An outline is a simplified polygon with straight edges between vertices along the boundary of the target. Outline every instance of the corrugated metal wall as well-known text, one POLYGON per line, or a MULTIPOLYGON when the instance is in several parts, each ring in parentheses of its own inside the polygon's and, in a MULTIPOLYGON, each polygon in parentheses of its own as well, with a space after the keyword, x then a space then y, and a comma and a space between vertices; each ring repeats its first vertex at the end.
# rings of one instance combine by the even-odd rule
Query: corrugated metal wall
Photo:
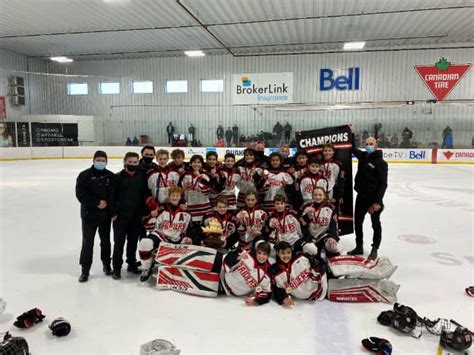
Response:
MULTIPOLYGON (((431 142, 441 142, 441 131, 448 123, 453 129, 457 145, 471 146, 474 129, 473 123, 474 109, 470 107, 434 107, 431 114, 423 114, 421 106, 391 109, 338 111, 286 112, 277 111, 271 107, 240 107, 232 106, 230 93, 231 75, 246 72, 294 72, 294 102, 305 103, 326 103, 372 101, 415 100, 434 99, 414 70, 414 64, 433 64, 444 55, 453 63, 468 63, 474 58, 474 49, 446 50, 393 52, 234 58, 230 56, 210 56, 202 58, 175 57, 93 61, 79 61, 67 66, 60 66, 34 62, 29 63, 32 71, 87 75, 92 77, 65 77, 38 75, 30 75, 32 114, 58 114, 91 115, 96 117, 96 143, 123 144, 128 136, 147 134, 156 145, 166 141, 165 128, 171 120, 179 132, 185 132, 191 122, 197 127, 197 136, 206 146, 215 142, 215 129, 219 123, 226 127, 237 123, 242 133, 248 135, 262 131, 271 131, 276 121, 291 123, 294 129, 307 129, 352 122, 358 131, 365 129, 372 133, 374 123, 380 122, 383 126, 382 131, 388 134, 401 131, 406 125, 415 132, 414 139, 426 145, 431 142), (345 69, 351 66, 361 67, 361 89, 357 91, 319 91, 319 72, 320 68, 345 69), (164 94, 164 81, 170 79, 189 79, 189 92, 185 94, 164 94), (153 80, 155 84, 155 94, 136 95, 130 94, 130 80, 153 80), (224 93, 199 93, 199 80, 221 78, 225 80, 224 93), (97 86, 100 81, 121 81, 121 95, 98 95, 97 86), (66 95, 66 82, 89 82, 89 95, 72 97, 66 95)), ((472 69, 450 94, 449 99, 474 99, 474 76, 472 69)))

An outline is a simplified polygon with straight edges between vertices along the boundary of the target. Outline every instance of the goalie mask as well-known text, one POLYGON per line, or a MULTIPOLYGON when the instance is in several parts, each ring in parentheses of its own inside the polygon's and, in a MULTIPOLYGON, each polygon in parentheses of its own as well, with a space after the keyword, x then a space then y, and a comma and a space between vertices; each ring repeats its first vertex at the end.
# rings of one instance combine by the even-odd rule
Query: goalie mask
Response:
POLYGON ((468 329, 460 325, 458 325, 454 331, 455 332, 442 331, 440 340, 442 347, 458 351, 462 351, 466 350, 471 346, 472 342, 472 332, 468 329))

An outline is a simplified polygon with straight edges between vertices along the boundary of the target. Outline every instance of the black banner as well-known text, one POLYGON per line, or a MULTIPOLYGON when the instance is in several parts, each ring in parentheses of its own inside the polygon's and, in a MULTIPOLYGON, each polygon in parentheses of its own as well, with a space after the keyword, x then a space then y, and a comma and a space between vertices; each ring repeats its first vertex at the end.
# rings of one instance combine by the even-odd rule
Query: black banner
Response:
POLYGON ((31 122, 32 146, 78 146, 78 124, 46 123, 31 122))
POLYGON ((322 160, 322 146, 326 144, 332 144, 335 148, 335 154, 334 159, 342 163, 345 174, 345 180, 343 202, 339 207, 339 223, 340 235, 350 234, 353 233, 353 214, 352 173, 351 132, 349 127, 346 125, 342 126, 332 127, 322 129, 297 132, 296 139, 299 149, 305 149, 310 155, 319 155, 320 160, 322 160))
POLYGON ((27 122, 17 122, 17 127, 18 143, 18 147, 29 147, 30 145, 30 132, 29 123, 27 122))

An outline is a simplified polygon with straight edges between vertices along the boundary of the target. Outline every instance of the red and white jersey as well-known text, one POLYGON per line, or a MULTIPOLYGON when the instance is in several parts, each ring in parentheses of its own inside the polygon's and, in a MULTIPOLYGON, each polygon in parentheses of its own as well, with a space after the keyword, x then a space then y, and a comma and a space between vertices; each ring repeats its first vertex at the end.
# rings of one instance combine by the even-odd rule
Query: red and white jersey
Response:
POLYGON ((269 237, 269 241, 272 243, 276 243, 282 241, 288 242, 291 246, 298 240, 302 237, 301 225, 298 217, 294 211, 287 209, 283 212, 275 212, 271 214, 268 221, 269 237))
POLYGON ((282 304, 284 298, 290 295, 296 299, 311 300, 321 300, 325 298, 327 291, 327 282, 326 275, 319 270, 312 267, 310 262, 307 257, 300 255, 293 259, 287 265, 280 261, 274 264, 271 269, 274 288, 274 296, 278 303, 282 304))
POLYGON ((262 233, 266 223, 268 215, 266 211, 258 207, 255 207, 252 209, 245 207, 237 213, 236 217, 237 225, 237 231, 239 235, 239 243, 240 247, 246 249, 250 249, 252 243, 256 237, 253 237, 251 233, 253 229, 262 233))
POLYGON ((313 202, 306 204, 302 208, 302 214, 300 219, 303 226, 309 225, 309 232, 313 238, 318 242, 325 236, 329 234, 335 237, 337 236, 337 215, 334 211, 334 207, 329 204, 318 204, 313 202), (312 207, 315 210, 312 216, 309 216, 308 209, 312 207))
POLYGON ((177 173, 181 176, 186 172, 187 168, 188 168, 187 163, 184 163, 178 166, 179 165, 176 165, 174 161, 173 161, 168 164, 168 169, 169 171, 173 171, 177 173))
POLYGON ((238 206, 242 208, 245 204, 245 194, 250 191, 257 190, 256 188, 255 181, 254 177, 255 173, 261 177, 263 170, 255 165, 250 166, 244 165, 237 167, 240 178, 236 185, 239 190, 238 197, 238 206))
POLYGON ((165 167, 160 167, 159 167, 151 171, 147 178, 148 183, 148 187, 156 201, 161 205, 162 204, 168 202, 168 191, 169 187, 176 186, 179 182, 180 176, 176 171, 172 171, 165 167))
POLYGON ((167 202, 162 208, 156 218, 156 222, 154 230, 151 233, 155 235, 163 241, 174 243, 180 243, 182 239, 186 236, 187 231, 191 221, 191 214, 186 211, 181 210, 180 206, 173 206, 167 202))
POLYGON ((292 175, 294 179, 295 183, 295 189, 298 190, 299 188, 299 181, 300 177, 304 175, 307 171, 307 170, 306 166, 303 167, 297 166, 294 167, 295 170, 293 174, 292 175))
POLYGON ((266 192, 263 198, 263 208, 270 212, 274 210, 274 198, 277 194, 281 194, 286 196, 285 189, 285 185, 290 185, 294 183, 292 176, 288 173, 284 171, 274 170, 276 171, 269 170, 269 173, 263 188, 266 192))
POLYGON ((223 191, 221 191, 220 196, 225 196, 229 203, 229 209, 234 211, 237 207, 237 191, 236 187, 241 178, 241 177, 236 166, 230 169, 224 166, 222 166, 221 170, 224 175, 226 179, 225 185, 223 191))
POLYGON ((226 238, 235 233, 236 229, 236 220, 232 213, 228 212, 223 215, 219 214, 216 210, 211 213, 207 214, 204 218, 203 225, 208 226, 212 219, 217 221, 220 225, 223 230, 223 234, 226 238))
POLYGON ((181 178, 180 184, 184 191, 184 196, 188 206, 188 210, 192 217, 192 221, 201 221, 205 215, 211 211, 211 205, 209 199, 209 194, 211 190, 210 179, 206 173, 202 173, 199 177, 193 172, 186 172, 181 178))
POLYGON ((340 178, 344 178, 344 171, 342 168, 342 164, 338 161, 332 159, 324 163, 321 169, 323 175, 328 181, 328 190, 329 195, 330 200, 333 196, 335 186, 340 178))
POLYGON ((306 173, 300 177, 299 187, 304 204, 308 203, 312 201, 313 197, 312 195, 315 187, 321 187, 328 191, 328 180, 321 175, 323 174, 316 174, 306 173))
POLYGON ((237 260, 238 255, 241 251, 237 250, 229 253, 225 256, 223 265, 222 282, 227 295, 241 296, 254 295, 260 298, 270 298, 271 294, 271 278, 269 272, 270 264, 267 262, 263 264, 259 264, 256 259, 256 257, 251 254, 241 260, 237 260))

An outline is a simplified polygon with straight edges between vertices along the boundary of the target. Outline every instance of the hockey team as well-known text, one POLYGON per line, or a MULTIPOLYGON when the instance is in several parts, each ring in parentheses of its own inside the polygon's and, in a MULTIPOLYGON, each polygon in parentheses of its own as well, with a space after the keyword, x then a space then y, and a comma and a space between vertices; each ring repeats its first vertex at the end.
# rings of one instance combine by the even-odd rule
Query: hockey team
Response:
POLYGON ((92 167, 82 172, 77 179, 76 194, 81 204, 83 243, 80 260, 82 271, 79 282, 87 282, 92 262, 92 252, 95 233, 98 229, 101 242, 101 255, 104 273, 117 280, 121 279, 122 257, 126 242, 127 272, 139 275, 141 283, 156 280, 157 287, 206 296, 222 294, 244 297, 246 305, 262 305, 274 298, 278 304, 290 306, 297 300, 320 300, 326 298, 335 301, 364 302, 395 302, 398 285, 387 280, 396 269, 386 257, 368 259, 353 255, 341 255, 339 244, 338 214, 339 206, 344 203, 344 172, 342 164, 334 159, 335 147, 330 144, 323 146, 321 154, 310 156, 303 149, 290 158, 287 146, 265 157, 263 151, 264 145, 260 142, 256 147, 244 149, 242 159, 236 161, 235 154, 227 153, 220 163, 216 151, 209 151, 204 158, 194 154, 187 164, 183 151, 177 148, 170 153, 162 148, 156 152, 153 146, 144 146, 141 159, 136 153, 126 153, 124 160, 124 169, 115 175, 106 169, 107 155, 102 150, 95 153, 92 167), (114 243, 112 257, 109 237, 111 221, 113 225, 114 243), (137 248, 140 260, 136 260, 137 248))

